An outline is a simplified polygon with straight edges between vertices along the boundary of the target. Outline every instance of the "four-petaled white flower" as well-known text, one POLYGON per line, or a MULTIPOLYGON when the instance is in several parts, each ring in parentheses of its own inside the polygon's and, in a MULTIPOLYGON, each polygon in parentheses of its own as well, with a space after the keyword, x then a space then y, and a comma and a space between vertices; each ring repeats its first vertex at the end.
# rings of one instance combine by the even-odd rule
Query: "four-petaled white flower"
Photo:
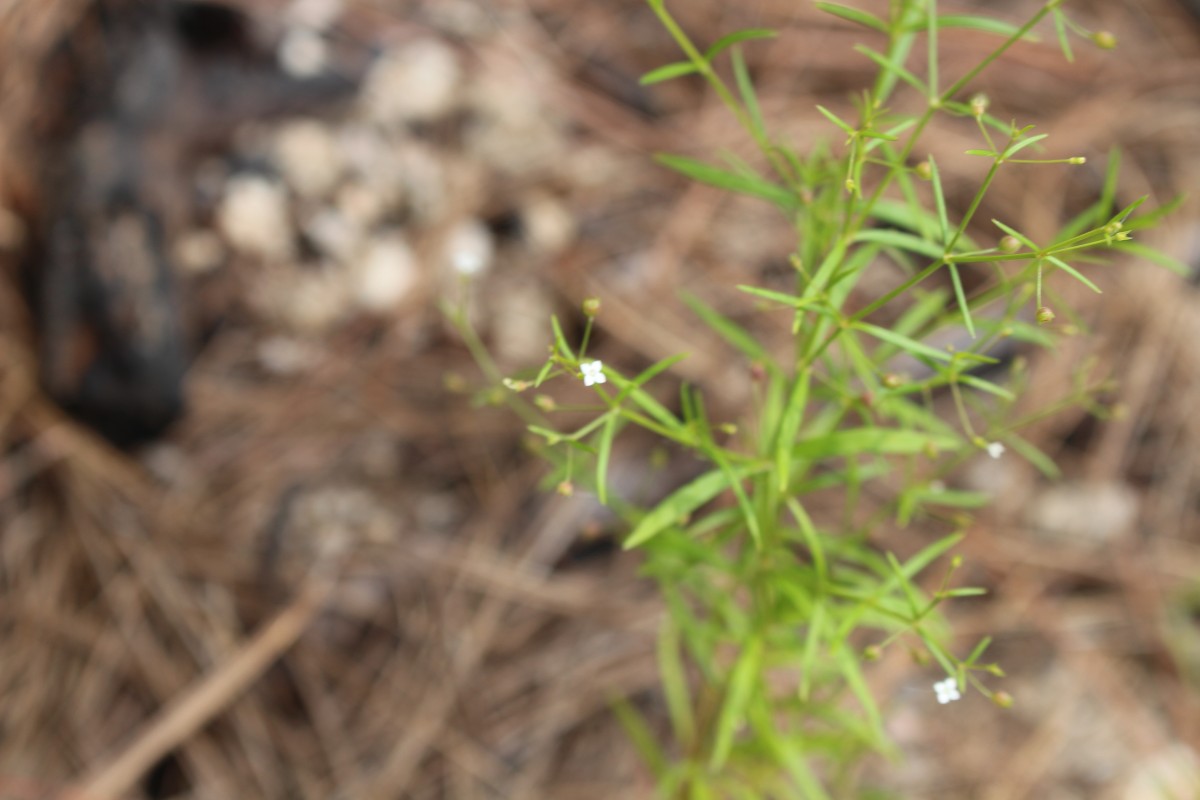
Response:
POLYGON ((580 364, 580 368, 582 372, 583 379, 585 386, 590 386, 606 383, 606 377, 603 372, 603 366, 601 361, 595 359, 595 361, 580 364))
POLYGON ((986 450, 989 456, 995 459, 999 459, 1004 453, 1006 449, 1002 443, 998 442, 991 442, 986 445, 986 450))
POLYGON ((939 704, 945 704, 954 701, 959 700, 961 696, 957 686, 956 678, 950 677, 933 685, 939 704))

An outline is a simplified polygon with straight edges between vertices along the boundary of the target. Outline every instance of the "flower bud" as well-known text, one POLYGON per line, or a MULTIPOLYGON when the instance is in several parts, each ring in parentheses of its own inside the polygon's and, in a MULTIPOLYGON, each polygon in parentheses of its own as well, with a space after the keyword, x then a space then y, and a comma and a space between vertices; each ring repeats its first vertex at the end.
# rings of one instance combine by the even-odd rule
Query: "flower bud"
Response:
POLYGON ((553 397, 543 394, 539 394, 534 399, 535 406, 545 413, 549 413, 555 411, 557 408, 557 403, 553 397))
POLYGON ((999 248, 1002 252, 1011 254, 1016 252, 1020 249, 1021 243, 1017 238, 1011 235, 1006 235, 999 241, 999 248))
POLYGON ((1092 35, 1092 39, 1095 44, 1102 49, 1107 50, 1113 50, 1116 46, 1117 40, 1114 34, 1108 31, 1098 31, 1092 35))
POLYGON ((571 496, 574 492, 574 487, 572 482, 568 480, 563 480, 557 485, 556 489, 557 493, 563 496, 571 496))
POLYGON ((1043 306, 1036 311, 1036 319, 1039 325, 1046 325, 1052 322, 1055 318, 1054 312, 1049 307, 1043 306))
POLYGON ((998 691, 992 695, 992 701, 998 706, 1005 709, 1013 707, 1014 699, 1011 694, 1004 691, 998 691))
POLYGON ((971 98, 969 103, 972 114, 978 119, 982 117, 987 111, 989 104, 989 100, 986 94, 978 93, 971 98))
POLYGON ((863 659, 869 661, 876 661, 880 659, 882 655, 882 650, 877 644, 873 644, 866 647, 863 652, 863 659))
POLYGON ((590 297, 584 300, 582 304, 582 310, 585 316, 589 318, 594 318, 599 313, 601 306, 600 298, 590 297))
POLYGON ((1119 233, 1123 227, 1121 222, 1113 220, 1104 227, 1104 232, 1106 236, 1113 236, 1119 233))
POLYGON ((1068 158, 1068 163, 1074 165, 1081 165, 1086 163, 1086 157, 1080 156, 1068 158))
POLYGON ((917 176, 923 180, 930 180, 932 176, 932 169, 928 161, 922 161, 917 164, 914 169, 917 176))
POLYGON ((883 376, 882 381, 883 384, 886 388, 893 389, 900 387, 904 382, 900 375, 893 373, 888 373, 883 376))
POLYGON ((853 178, 847 178, 844 184, 846 192, 852 194, 856 191, 857 185, 853 178))

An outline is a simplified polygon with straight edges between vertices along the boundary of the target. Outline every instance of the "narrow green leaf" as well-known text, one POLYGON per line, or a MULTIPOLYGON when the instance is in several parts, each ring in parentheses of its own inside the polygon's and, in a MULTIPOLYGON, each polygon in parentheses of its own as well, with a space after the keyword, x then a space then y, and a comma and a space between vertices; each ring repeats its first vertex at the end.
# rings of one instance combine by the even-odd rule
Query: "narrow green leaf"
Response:
POLYGON ((844 678, 863 710, 868 720, 872 734, 873 741, 877 746, 882 744, 885 738, 881 716, 854 655, 847 647, 841 647, 838 658, 838 665, 844 678))
POLYGON ((633 745, 656 778, 661 778, 668 770, 669 760, 658 744, 658 738, 641 714, 624 697, 612 700, 612 708, 614 713, 633 745))
POLYGON ((811 377, 808 369, 800 372, 793 378, 787 400, 780 419, 775 439, 774 458, 778 490, 782 493, 786 492, 791 479, 792 446, 796 439, 807 406, 809 385, 811 377))
POLYGON ((962 588, 949 589, 938 594, 943 598, 955 598, 964 597, 983 596, 988 594, 988 590, 980 587, 960 587, 962 588))
POLYGON ((731 46, 748 40, 774 38, 777 34, 774 30, 766 29, 746 29, 728 34, 722 37, 705 51, 704 58, 710 62, 721 52, 731 46))
POLYGON ((799 698, 806 703, 810 698, 812 679, 823 631, 826 611, 824 602, 818 600, 814 607, 805 635, 805 639, 800 664, 799 698))
MULTIPOLYGON (((1011 37, 1019 31, 1019 26, 992 18, 962 14, 943 14, 938 17, 937 24, 939 29, 965 29, 976 30, 1005 37, 1011 37)), ((1026 41, 1037 42, 1038 38, 1035 33, 1029 32, 1022 38, 1026 41)), ((913 29, 917 29, 920 27, 914 24, 913 29)))
POLYGON ((873 14, 854 8, 831 2, 817 2, 816 6, 820 10, 850 22, 864 26, 886 34, 890 32, 887 23, 873 14))
POLYGON ((681 655, 680 633, 673 620, 669 618, 663 623, 658 640, 657 654, 659 671, 670 719, 678 742, 686 749, 691 749, 695 740, 695 723, 691 695, 681 655))
POLYGON ((1002 158, 1008 159, 1023 150, 1047 138, 1050 134, 1040 134, 1020 139, 1009 146, 1002 155, 1002 158))
POLYGON ((596 484, 597 498, 601 505, 607 505, 607 474, 613 443, 620 418, 615 412, 610 411, 605 415, 606 421, 599 435, 599 442, 596 471, 596 484))
POLYGON ((737 86, 756 138, 761 141, 767 141, 767 135, 757 95, 741 52, 740 48, 735 48, 732 53, 732 62, 735 80, 737 86))
POLYGON ((697 296, 685 291, 681 296, 686 305, 710 328, 715 331, 718 335, 752 361, 761 362, 766 368, 774 368, 774 361, 765 351, 759 341, 742 327, 705 303, 697 296))
POLYGON ((720 771, 728 759, 737 729, 746 717, 747 707, 760 673, 763 649, 763 644, 759 636, 753 636, 743 649, 730 674, 723 701, 716 723, 713 746, 709 761, 709 769, 715 772, 720 771))
POLYGON ((955 294, 956 300, 959 306, 965 326, 972 339, 976 338, 976 332, 971 312, 957 267, 952 261, 947 265, 949 270, 955 294))
POLYGON ((944 193, 938 169, 934 158, 930 155, 929 162, 931 173, 931 182, 933 189, 937 214, 940 227, 942 245, 944 250, 945 245, 949 240, 949 225, 944 193))
POLYGON ((936 260, 943 258, 945 251, 944 247, 932 241, 911 234, 889 229, 876 228, 864 230, 855 235, 853 241, 858 242, 873 242, 911 252, 936 260))
POLYGON ((1005 441, 1015 452, 1027 460, 1047 478, 1053 480, 1061 478, 1062 473, 1053 460, 1047 455, 1028 441, 1011 432, 1006 433, 1005 441))
POLYGON ((919 615, 922 602, 915 589, 905 575, 899 562, 895 555, 889 551, 885 555, 896 581, 899 585, 905 597, 912 620, 915 622, 919 615))
POLYGON ((992 219, 993 224, 1000 228, 1001 230, 1017 239, 1032 251, 1038 251, 1038 246, 1031 240, 1019 232, 996 219, 992 219))
POLYGON ((1010 391, 994 383, 973 375, 965 374, 958 374, 958 382, 972 387, 979 390, 1002 398, 1011 401, 1016 399, 1014 394, 1010 391))
MULTIPOLYGON (((716 469, 702 475, 674 492, 651 511, 638 523, 623 544, 623 549, 631 549, 640 546, 669 527, 678 523, 702 505, 713 499, 721 492, 729 488, 729 478, 722 470, 716 469)), ((739 480, 755 471, 750 466, 735 468, 734 475, 739 480)))
POLYGON ((855 51, 868 57, 886 72, 892 73, 922 94, 926 94, 928 90, 925 84, 911 72, 902 65, 888 60, 886 56, 862 44, 854 46, 855 51))
POLYGON ((963 534, 951 534, 925 547, 905 563, 902 569, 903 574, 910 579, 920 572, 937 558, 963 539, 963 534))
POLYGON ((844 121, 835 114, 819 104, 817 106, 818 111, 830 121, 850 136, 854 136, 857 132, 855 128, 844 121))
POLYGON ((984 492, 961 490, 944 489, 939 491, 926 490, 918 493, 919 498, 923 504, 955 508, 975 509, 983 506, 990 502, 991 498, 988 494, 984 492))
POLYGON ((738 285, 736 288, 748 294, 789 307, 799 309, 806 308, 810 305, 801 300, 798 296, 786 293, 749 285, 738 285))
POLYGON ((789 212, 797 207, 796 197, 787 189, 758 176, 736 174, 688 157, 668 155, 657 155, 656 160, 663 165, 675 170, 696 181, 737 193, 762 198, 789 212))
POLYGON ((569 360, 575 360, 575 356, 563 332, 560 324, 557 315, 551 315, 551 322, 556 350, 569 360))
POLYGON ((847 246, 846 241, 839 237, 832 248, 823 258, 816 272, 805 288, 802 299, 808 301, 817 297, 822 290, 826 288, 835 271, 842 265, 846 252, 847 246))
POLYGON ((1074 58, 1067 31, 1065 16, 1060 8, 1056 7, 1052 10, 1055 29, 1063 54, 1068 62, 1073 62, 1074 58))
POLYGON ((896 346, 914 356, 921 356, 947 362, 952 361, 952 356, 944 350, 940 350, 882 327, 860 321, 854 324, 854 328, 861 330, 876 338, 896 346))
POLYGON ((1047 256, 1047 260, 1085 285, 1096 293, 1102 293, 1100 288, 1082 274, 1062 260, 1054 256, 1047 256))
POLYGON ((697 73, 698 69, 693 62, 675 62, 652 70, 643 75, 639 80, 640 85, 651 85, 684 76, 697 73))
POLYGON ((830 796, 806 760, 802 745, 790 737, 783 737, 773 730, 771 735, 765 735, 760 737, 774 758, 781 763, 791 779, 799 790, 797 797, 803 800, 830 800, 830 796))
MULTIPOLYGON (((939 226, 939 219, 935 214, 916 204, 903 203, 881 197, 870 211, 872 217, 886 224, 912 231, 929 241, 933 239, 932 231, 939 226)), ((980 249, 979 245, 964 233, 959 239, 956 250, 972 251, 980 249)))
POLYGON ((813 565, 816 570, 820 587, 823 587, 828 579, 828 567, 823 545, 819 534, 807 513, 799 501, 793 496, 787 499, 788 508, 796 522, 813 561, 813 565))

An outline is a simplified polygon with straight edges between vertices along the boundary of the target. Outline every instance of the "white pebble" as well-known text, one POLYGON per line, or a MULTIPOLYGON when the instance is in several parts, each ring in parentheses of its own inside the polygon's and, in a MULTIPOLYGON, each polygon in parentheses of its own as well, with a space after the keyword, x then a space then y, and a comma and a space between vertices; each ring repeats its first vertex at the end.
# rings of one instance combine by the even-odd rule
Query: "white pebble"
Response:
POLYGON ((480 275, 490 267, 494 254, 493 238, 489 229, 479 219, 471 218, 458 222, 448 235, 444 247, 444 257, 448 266, 461 276, 470 277, 480 275))
POLYGON ((1139 510, 1138 494, 1126 484, 1115 482, 1063 483, 1045 489, 1034 499, 1027 512, 1032 527, 1045 538, 1057 541, 1098 547, 1111 545, 1134 530, 1139 510))
POLYGON ((259 343, 256 349, 257 360, 266 371, 277 376, 290 376, 307 370, 315 364, 316 358, 312 348, 293 338, 278 335, 266 338, 259 343))
POLYGON ((326 207, 321 209, 311 216, 304 226, 304 231, 314 245, 326 254, 341 262, 347 261, 360 245, 362 229, 338 210, 326 207))
POLYGON ((368 114, 373 120, 385 124, 398 124, 433 120, 448 113, 456 103, 462 72, 457 55, 451 47, 435 39, 427 38, 409 42, 388 54, 373 66, 366 78, 362 92, 362 97, 368 114))
POLYGON ((381 236, 370 243, 356 269, 354 291, 355 299, 361 309, 376 313, 384 312, 393 308, 410 294, 417 284, 419 275, 415 256, 405 240, 398 234, 393 233, 381 236))
POLYGON ((209 230, 194 230, 180 236, 175 245, 174 250, 175 261, 186 273, 197 275, 208 273, 217 269, 226 257, 225 248, 219 236, 209 230))
POLYGON ((328 50, 326 42, 319 33, 308 27, 292 27, 285 33, 279 45, 277 55, 280 67, 289 75, 295 78, 307 78, 312 77, 324 71, 328 63, 328 50))
POLYGON ((525 236, 531 249, 538 253, 551 254, 559 252, 569 245, 575 237, 576 230, 574 220, 564 205, 549 195, 539 193, 531 197, 524 205, 521 212, 525 236))
POLYGON ((314 120, 297 120, 284 125, 277 132, 274 143, 274 150, 277 163, 291 187, 302 197, 319 198, 331 192, 341 177, 343 165, 335 142, 326 126, 314 120))
POLYGON ((336 202, 338 209, 345 218, 362 227, 369 227, 378 222, 388 210, 385 198, 371 187, 354 181, 343 186, 337 191, 336 202))
POLYGON ((332 26, 341 14, 343 10, 343 0, 293 0, 286 13, 286 19, 292 24, 309 28, 315 30, 325 30, 332 26))
POLYGON ((289 215, 288 200, 285 190, 275 182, 259 176, 241 175, 233 178, 226 184, 225 193, 217 212, 218 225, 233 247, 240 252, 270 260, 286 260, 293 254, 294 234, 289 215))
POLYGON ((281 315, 285 323, 295 330, 310 333, 322 333, 342 319, 348 310, 348 301, 343 277, 334 269, 322 269, 318 271, 304 271, 294 275, 280 292, 282 304, 281 315))

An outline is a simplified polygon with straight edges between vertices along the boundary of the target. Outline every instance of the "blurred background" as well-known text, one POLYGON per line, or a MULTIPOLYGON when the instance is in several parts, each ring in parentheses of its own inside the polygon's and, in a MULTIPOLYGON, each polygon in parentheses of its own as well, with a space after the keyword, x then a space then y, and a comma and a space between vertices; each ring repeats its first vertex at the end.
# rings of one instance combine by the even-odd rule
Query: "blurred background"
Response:
MULTIPOLYGON (((735 420, 751 397, 750 365, 709 333, 677 299, 685 287, 775 344, 787 341, 787 326, 730 289, 740 282, 787 289, 792 233, 771 207, 691 184, 652 163, 652 153, 747 152, 743 134, 695 78, 642 88, 638 76, 679 56, 641 0, 222 0, 6 0, 0 4, 0 765, 0 798, 651 798, 653 785, 611 714, 611 697, 626 696, 664 725, 653 653, 661 610, 614 520, 588 496, 560 497, 539 484, 545 471, 438 305, 462 306, 505 375, 545 359, 551 313, 578 335, 584 297, 603 302, 591 352, 624 371, 686 351, 668 379, 701 385, 715 415, 735 420)), ((1070 406, 1035 422, 1023 434, 1060 464, 1065 478, 1051 483, 1016 456, 970 463, 957 482, 996 497, 963 544, 968 582, 991 591, 946 609, 962 647, 989 633, 1016 706, 1002 711, 978 695, 941 708, 929 688, 939 675, 896 650, 867 672, 906 760, 867 762, 862 783, 895 798, 1200 798, 1200 294, 1195 281, 1132 258, 1089 269, 1104 295, 1054 286, 1077 311, 1057 352, 1028 351, 1021 408, 1042 409, 1071 392, 1081 366, 1092 382, 1114 380, 1101 398, 1109 420, 1070 406)), ((1119 206, 1146 194, 1157 207, 1200 181, 1200 11, 1188 0, 1072 0, 1067 7, 1082 25, 1117 35, 1112 53, 1077 40, 1073 65, 1056 50, 1052 30, 1014 48, 979 79, 997 117, 1039 125, 1051 157, 1087 155, 1087 166, 1003 174, 977 218, 1001 217, 1036 239, 1096 199, 1110 150, 1121 148, 1119 206)), ((852 46, 870 36, 795 0, 691 1, 672 9, 700 43, 746 26, 777 28, 780 36, 745 48, 770 128, 802 152, 833 132, 814 104, 844 112, 875 70, 852 46)), ((981 177, 972 127, 934 124, 927 142, 960 209, 981 177)), ((667 490, 681 475, 649 467, 649 444, 632 439, 613 455, 617 488, 667 490)), ((1197 261, 1196 202, 1141 238, 1190 266, 1197 261)), ((970 30, 943 38, 947 76, 966 70, 996 40, 970 30)), ((1021 23, 1039 4, 1017 0, 975 9, 1021 23)), ((880 546, 904 548, 925 541, 919 528, 880 532, 880 546)), ((920 99, 900 92, 896 108, 916 108, 920 99)))

